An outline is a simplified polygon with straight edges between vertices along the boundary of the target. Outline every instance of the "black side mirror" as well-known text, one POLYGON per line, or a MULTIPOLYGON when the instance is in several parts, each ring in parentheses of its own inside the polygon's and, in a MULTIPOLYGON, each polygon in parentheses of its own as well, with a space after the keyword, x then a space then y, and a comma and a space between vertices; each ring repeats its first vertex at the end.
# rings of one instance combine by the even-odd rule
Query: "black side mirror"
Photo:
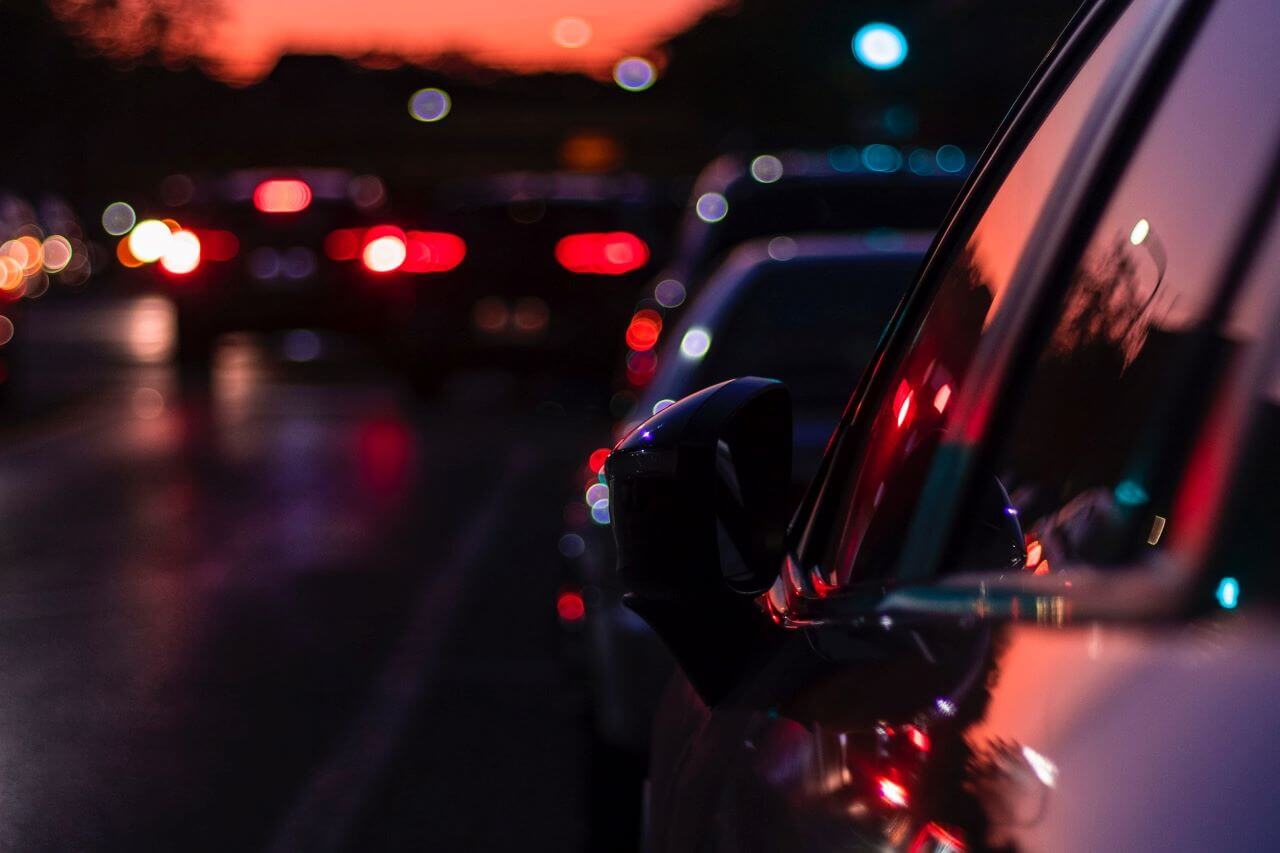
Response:
POLYGON ((643 423, 615 447, 606 464, 611 518, 623 583, 629 592, 628 604, 662 636, 703 698, 712 702, 730 682, 742 658, 769 621, 750 599, 775 581, 784 553, 784 538, 791 474, 791 405, 788 390, 776 381, 750 377, 723 382, 682 399, 643 423))

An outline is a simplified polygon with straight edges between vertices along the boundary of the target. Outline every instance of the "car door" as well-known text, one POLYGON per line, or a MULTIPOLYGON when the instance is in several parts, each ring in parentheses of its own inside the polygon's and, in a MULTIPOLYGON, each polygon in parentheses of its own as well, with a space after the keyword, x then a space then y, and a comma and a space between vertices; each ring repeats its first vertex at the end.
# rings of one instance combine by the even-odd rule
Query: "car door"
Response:
MULTIPOLYGON (((1052 437, 1037 420, 1046 396, 1034 387, 1075 389, 1067 410, 1126 403, 1130 413, 1102 455, 1069 426, 1057 431, 1083 464, 1108 472, 1141 462, 1160 475, 1145 483, 1112 483, 1112 504, 1141 503, 1120 543, 1132 559, 1135 529, 1149 540, 1186 476, 1188 453, 1228 360, 1211 360, 1241 249, 1275 145, 1275 112, 1252 104, 1276 72, 1260 51, 1233 51, 1225 45, 1251 43, 1274 14, 1243 1, 1214 5, 1136 2, 1109 28, 1087 19, 1109 35, 1078 49, 1091 57, 1034 124, 1019 155, 984 199, 978 182, 920 283, 921 301, 904 315, 873 379, 856 397, 820 486, 797 521, 798 548, 768 599, 777 619, 800 630, 727 701, 708 712, 677 685, 660 724, 654 778, 654 849, 848 849, 859 844, 944 850, 948 845, 993 846, 1029 838, 1036 847, 1087 847, 1062 824, 1046 820, 1046 792, 1060 781, 1051 747, 1081 718, 1068 713, 1099 701, 1148 650, 1169 648, 1120 623, 1114 666, 1089 668, 1110 628, 1069 628, 1072 594, 974 596, 984 586, 905 588, 930 577, 944 557, 949 578, 1034 573, 1048 545, 1030 539, 990 447, 1035 449, 1052 437), (1202 369, 1199 397, 1165 380, 1186 365, 1202 369), (1188 211, 1213 217, 1185 241, 1171 236, 1188 211), (1204 127, 1253 127, 1220 149, 1204 127), (1244 82, 1238 97, 1213 97, 1225 78, 1244 82), (952 527, 975 535, 972 553, 945 535, 952 527), (1083 352, 1072 378, 1059 350, 1083 352), (993 728, 991 710, 1004 696, 1009 710, 993 728), (1182 417, 1180 436, 1157 428, 1182 417), (1015 669, 1040 681, 1001 677, 1015 669), (1101 369, 1112 381, 1091 384, 1101 369)), ((1087 795, 1053 812, 1067 821, 1087 816, 1087 795)), ((1078 496, 1059 488, 1064 507, 1078 496)))

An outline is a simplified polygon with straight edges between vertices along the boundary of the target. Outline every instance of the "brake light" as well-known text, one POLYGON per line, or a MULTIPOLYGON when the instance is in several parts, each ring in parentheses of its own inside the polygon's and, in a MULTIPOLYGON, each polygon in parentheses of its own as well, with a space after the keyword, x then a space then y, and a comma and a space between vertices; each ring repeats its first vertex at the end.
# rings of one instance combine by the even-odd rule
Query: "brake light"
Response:
POLYGON ((190 231, 180 230, 172 234, 160 259, 160 263, 164 270, 175 275, 183 275, 193 272, 199 265, 201 257, 201 243, 196 234, 190 231))
POLYGON ((239 253, 239 241, 232 232, 224 230, 211 230, 201 229, 192 231, 198 237, 201 247, 202 259, 213 261, 230 261, 239 253))
POLYGON ((573 273, 610 275, 621 275, 643 267, 649 260, 649 249, 646 243, 633 233, 620 232, 595 232, 570 235, 559 240, 555 248, 556 259, 566 269, 573 273))
POLYGON ((327 235, 324 241, 324 252, 332 261, 349 261, 354 260, 361 255, 361 240, 364 230, 357 228, 347 228, 336 230, 327 235))
POLYGON ((407 231, 406 257, 402 269, 407 272, 416 273, 446 272, 457 267, 466 256, 466 244, 461 237, 447 232, 407 231))
POLYGON ((366 243, 362 253, 362 260, 367 269, 373 272, 382 273, 394 271, 404 263, 407 253, 405 241, 398 236, 391 234, 375 237, 366 243))
POLYGON ((253 196, 254 205, 262 213, 292 213, 302 211, 310 205, 312 198, 312 190, 306 182, 296 179, 270 179, 262 182, 255 188, 253 196))

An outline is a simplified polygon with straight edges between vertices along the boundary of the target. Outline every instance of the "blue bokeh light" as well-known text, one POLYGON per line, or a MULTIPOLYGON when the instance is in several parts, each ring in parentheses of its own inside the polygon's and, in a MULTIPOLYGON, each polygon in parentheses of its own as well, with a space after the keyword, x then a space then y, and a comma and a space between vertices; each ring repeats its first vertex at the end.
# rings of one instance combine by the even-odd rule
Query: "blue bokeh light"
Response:
POLYGON ((873 22, 865 25, 858 30, 852 40, 853 53, 859 62, 874 70, 890 70, 901 65, 907 56, 908 50, 907 39, 900 29, 890 24, 879 22, 873 22))

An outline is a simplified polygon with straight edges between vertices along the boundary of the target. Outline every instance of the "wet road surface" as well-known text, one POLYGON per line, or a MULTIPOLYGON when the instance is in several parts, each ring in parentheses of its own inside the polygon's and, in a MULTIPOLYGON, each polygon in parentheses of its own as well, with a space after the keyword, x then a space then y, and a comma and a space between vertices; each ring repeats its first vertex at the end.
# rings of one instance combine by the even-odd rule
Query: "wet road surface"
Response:
POLYGON ((24 319, 16 389, 0 442, 0 850, 392 850, 396 849, 573 850, 583 846, 585 753, 581 698, 565 676, 557 651, 555 550, 566 474, 597 426, 587 415, 548 413, 505 399, 490 379, 453 389, 453 396, 425 403, 358 358, 283 368, 259 345, 242 341, 225 345, 208 392, 181 392, 163 361, 169 330, 164 304, 146 299, 39 304, 24 319))

